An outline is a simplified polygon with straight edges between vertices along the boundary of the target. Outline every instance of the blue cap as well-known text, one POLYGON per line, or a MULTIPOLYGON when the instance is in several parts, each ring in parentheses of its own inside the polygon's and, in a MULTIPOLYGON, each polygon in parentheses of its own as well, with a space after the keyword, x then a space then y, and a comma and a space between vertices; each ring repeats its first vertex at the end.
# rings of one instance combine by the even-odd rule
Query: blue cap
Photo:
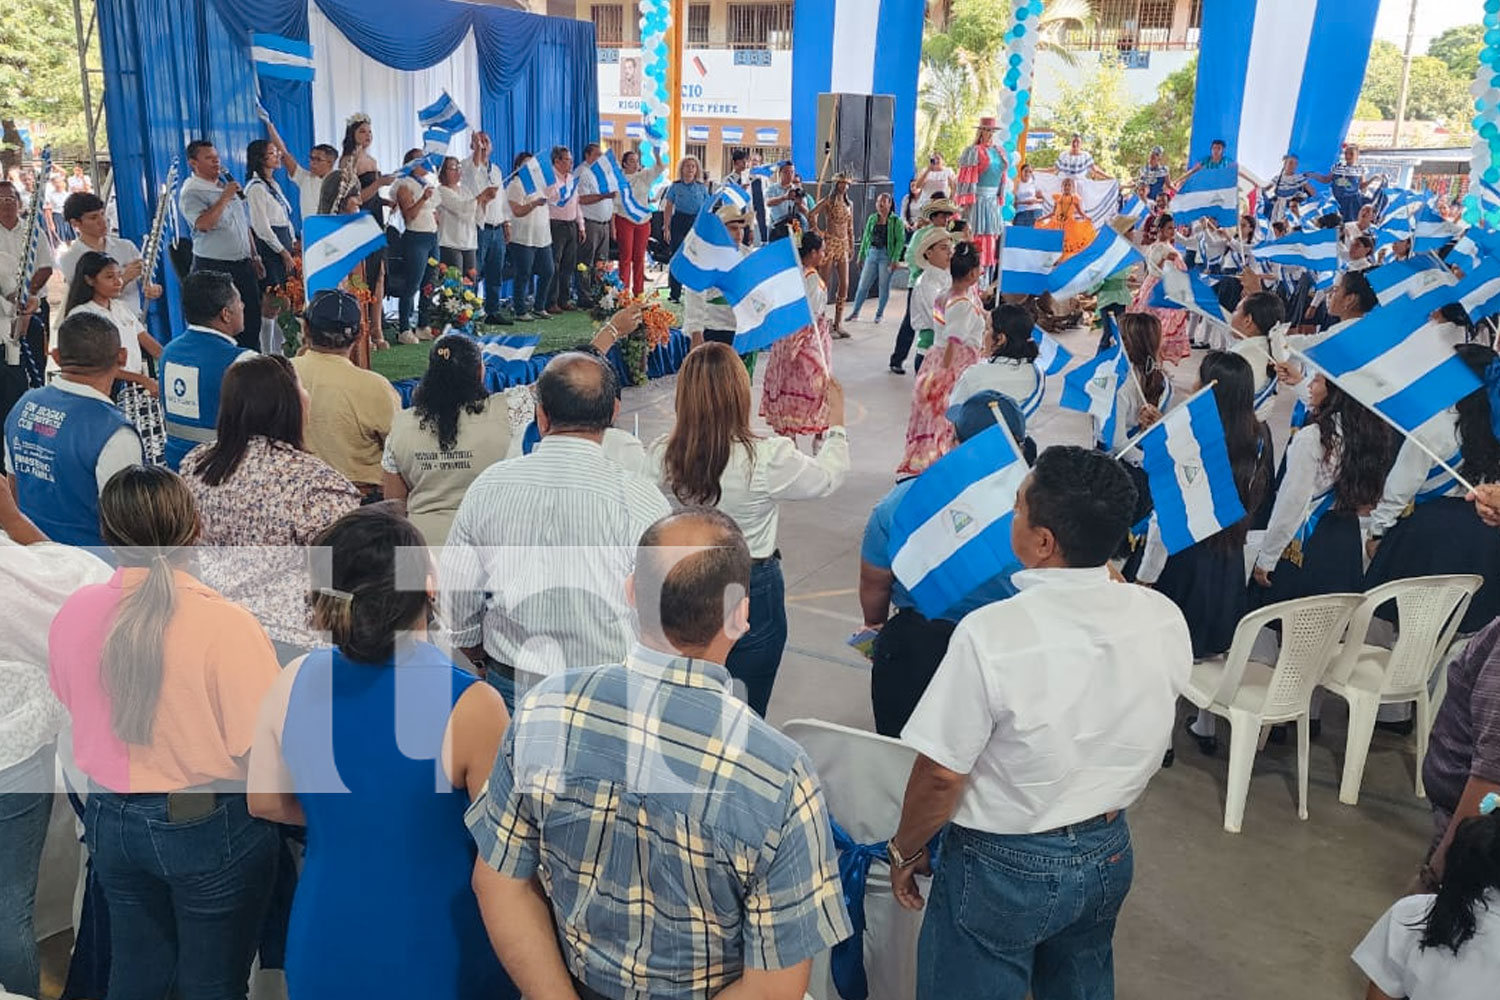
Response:
POLYGON ((951 406, 946 410, 946 418, 954 425, 958 441, 963 442, 996 425, 995 417, 990 404, 996 404, 1013 440, 1020 444, 1026 437, 1025 418, 1015 400, 997 390, 990 389, 977 392, 959 404, 951 406))

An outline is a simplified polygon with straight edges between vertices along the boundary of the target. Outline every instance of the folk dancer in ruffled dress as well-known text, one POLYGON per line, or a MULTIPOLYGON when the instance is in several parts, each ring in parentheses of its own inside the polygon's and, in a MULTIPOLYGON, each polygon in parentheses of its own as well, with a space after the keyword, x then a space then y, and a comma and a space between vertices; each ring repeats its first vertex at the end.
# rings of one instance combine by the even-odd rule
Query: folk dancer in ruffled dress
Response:
POLYGON ((810 232, 801 236, 800 254, 808 300, 814 319, 814 324, 776 342, 770 347, 764 378, 760 414, 777 434, 793 438, 803 434, 813 434, 815 445, 829 428, 829 409, 828 390, 831 379, 831 339, 829 322, 824 313, 827 303, 826 285, 820 274, 824 244, 820 236, 810 232))
POLYGON ((987 270, 997 265, 1003 232, 1001 210, 1007 162, 1004 152, 994 140, 997 122, 993 116, 980 118, 974 143, 961 152, 955 201, 964 212, 965 219, 969 222, 973 240, 979 249, 982 266, 987 270))
POLYGON ((898 476, 919 474, 953 448, 956 441, 954 427, 945 416, 953 388, 964 371, 978 361, 988 319, 978 292, 978 282, 981 272, 979 253, 971 243, 961 243, 954 250, 950 264, 951 286, 937 307, 934 349, 917 374, 903 458, 897 470, 898 476))
POLYGON ((1176 227, 1171 214, 1163 214, 1158 221, 1156 240, 1145 249, 1146 279, 1137 292, 1128 312, 1148 312, 1157 316, 1162 328, 1162 360, 1174 364, 1191 356, 1188 328, 1189 313, 1183 308, 1153 308, 1149 305, 1153 290, 1160 281, 1166 268, 1186 269, 1182 256, 1175 245, 1176 227))

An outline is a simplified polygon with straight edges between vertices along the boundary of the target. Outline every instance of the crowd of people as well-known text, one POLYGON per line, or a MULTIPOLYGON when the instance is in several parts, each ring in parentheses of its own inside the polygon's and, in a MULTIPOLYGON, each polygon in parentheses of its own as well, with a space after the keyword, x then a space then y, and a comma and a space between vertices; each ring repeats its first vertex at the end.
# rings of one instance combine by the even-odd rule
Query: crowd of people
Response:
MULTIPOLYGON (((662 195, 665 238, 677 245, 705 207, 744 245, 793 238, 815 322, 765 351, 757 431, 753 365, 734 351, 735 316, 713 293, 680 289, 691 347, 676 376, 673 427, 649 443, 616 426, 622 390, 607 351, 640 321, 640 304, 624 306, 587 345, 551 357, 526 398, 486 391, 479 343, 460 331, 437 336, 408 410, 386 380, 356 363, 391 285, 403 340, 429 336, 419 292, 431 257, 477 276, 489 320, 531 320, 591 303, 612 236, 624 287, 642 291, 649 238, 587 171, 601 148, 547 151, 558 186, 536 196, 494 164, 485 134, 430 175, 418 150, 397 178, 370 158, 371 122, 355 115, 342 142, 296 160, 273 129, 250 146, 245 188, 225 176, 213 145, 195 140, 178 206, 193 232, 193 265, 180 284, 185 327, 161 345, 141 322, 143 302, 162 293, 135 247, 111 233, 99 198, 80 189, 61 208, 76 238, 36 273, 59 269, 69 288, 61 322, 15 315, 32 344, 7 365, 0 569, 10 587, 0 679, 0 987, 35 996, 40 976, 31 915, 57 772, 73 794, 88 860, 83 907, 109 917, 74 942, 72 996, 245 997, 253 966, 284 969, 290 995, 802 998, 814 959, 854 933, 833 822, 809 755, 765 720, 788 639, 780 507, 835 496, 851 472, 844 389, 833 375, 832 342, 873 291, 882 320, 900 268, 912 277, 890 371, 916 352, 908 432, 894 483, 868 516, 857 574, 876 731, 916 751, 900 821, 885 847, 896 901, 923 909, 916 996, 1112 996, 1112 932, 1134 875, 1128 815, 1184 725, 1206 755, 1218 752, 1211 716, 1177 708, 1195 661, 1223 654, 1247 609, 1437 572, 1481 574, 1423 768, 1438 833, 1422 873, 1428 895, 1400 900, 1355 953, 1378 996, 1482 996, 1500 901, 1500 737, 1500 486, 1468 493, 1342 388, 1270 349, 1284 327, 1331 328, 1381 309, 1357 246, 1374 223, 1355 155, 1328 177, 1352 208, 1345 268, 1320 295, 1297 275, 1262 271, 1242 251, 1256 218, 1211 261, 1230 322, 1205 330, 1150 295, 1165 273, 1210 246, 1208 226, 1177 227, 1166 204, 1144 221, 1142 274, 1100 321, 1129 361, 1110 420, 1094 418, 1094 447, 1038 447, 1026 429, 1047 391, 1034 330, 1046 304, 990 280, 991 221, 971 208, 1002 156, 987 125, 956 173, 934 155, 899 208, 887 195, 858 221, 842 177, 814 200, 787 162, 767 179, 746 154, 733 159, 749 205, 718 199, 690 157, 662 195), (923 614, 894 566, 897 513, 940 458, 1001 424, 1027 465, 1009 529, 1013 561, 941 614, 923 614), (1168 556, 1132 437, 1173 410, 1175 367, 1192 357, 1218 408, 1244 520, 1168 556), (318 209, 400 215, 397 250, 357 265, 372 302, 343 289, 317 293, 299 316, 302 352, 281 357, 276 290, 296 268, 298 216, 318 209), (1297 429, 1277 463, 1276 394, 1298 399, 1297 429), (295 184, 300 210, 274 180, 280 166, 295 184), (50 352, 56 377, 38 380, 33 363, 50 352)), ((1457 469, 1475 484, 1500 481, 1500 359, 1457 314, 1457 354, 1487 385, 1447 413, 1457 469)), ((1076 136, 1054 200, 1022 169, 1015 207, 1075 243, 1094 231, 1070 185, 1098 171, 1076 136)), ((1170 199, 1172 181, 1157 150, 1140 174, 1140 194, 1170 199)), ((0 238, 18 228, 19 191, 0 182, 0 238)), ((627 152, 620 166, 644 200, 658 177, 627 152)), ((1195 170, 1225 167, 1222 145, 1195 170)))

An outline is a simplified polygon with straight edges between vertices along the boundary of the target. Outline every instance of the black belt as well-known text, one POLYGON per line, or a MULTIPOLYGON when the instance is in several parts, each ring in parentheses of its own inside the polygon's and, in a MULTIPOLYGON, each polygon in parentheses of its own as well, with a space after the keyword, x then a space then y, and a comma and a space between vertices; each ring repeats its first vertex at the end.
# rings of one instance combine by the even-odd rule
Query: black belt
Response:
POLYGON ((516 671, 513 666, 497 660, 485 652, 483 656, 483 662, 477 665, 483 674, 493 672, 504 678, 514 681, 516 676, 516 671))
POLYGON ((480 227, 485 231, 503 229, 504 223, 500 224, 484 224, 480 227))
POLYGON ((752 567, 756 568, 771 562, 781 560, 781 554, 778 547, 770 556, 761 558, 752 558, 752 567))

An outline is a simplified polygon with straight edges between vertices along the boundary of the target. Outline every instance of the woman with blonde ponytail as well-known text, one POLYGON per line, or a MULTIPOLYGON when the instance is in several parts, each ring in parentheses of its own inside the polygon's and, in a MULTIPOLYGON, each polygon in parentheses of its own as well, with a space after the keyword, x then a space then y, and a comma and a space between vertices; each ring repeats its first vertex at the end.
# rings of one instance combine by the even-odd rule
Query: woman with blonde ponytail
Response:
POLYGON ((276 679, 279 667, 270 641, 255 618, 191 576, 192 552, 201 531, 191 492, 175 474, 162 467, 130 466, 111 477, 98 499, 102 537, 114 551, 119 567, 108 582, 82 588, 67 600, 53 621, 49 637, 50 685, 71 715, 74 759, 89 780, 84 837, 109 908, 112 961, 108 993, 112 996, 164 996, 174 990, 184 1000, 244 997, 261 924, 274 885, 280 839, 275 827, 250 816, 244 792, 247 758, 261 701, 276 679))

